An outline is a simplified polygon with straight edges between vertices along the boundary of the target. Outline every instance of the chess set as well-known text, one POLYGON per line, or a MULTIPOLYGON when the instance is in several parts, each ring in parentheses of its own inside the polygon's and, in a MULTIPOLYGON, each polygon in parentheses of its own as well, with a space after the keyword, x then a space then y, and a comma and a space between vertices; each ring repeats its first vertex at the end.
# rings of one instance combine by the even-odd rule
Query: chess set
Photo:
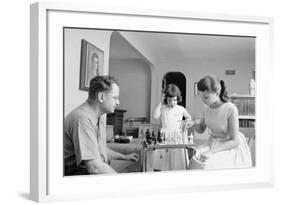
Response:
POLYGON ((187 129, 186 131, 177 130, 173 131, 163 129, 157 131, 159 132, 151 131, 148 129, 146 129, 145 134, 145 141, 147 145, 158 145, 177 144, 184 144, 193 145, 193 135, 188 133, 187 129))

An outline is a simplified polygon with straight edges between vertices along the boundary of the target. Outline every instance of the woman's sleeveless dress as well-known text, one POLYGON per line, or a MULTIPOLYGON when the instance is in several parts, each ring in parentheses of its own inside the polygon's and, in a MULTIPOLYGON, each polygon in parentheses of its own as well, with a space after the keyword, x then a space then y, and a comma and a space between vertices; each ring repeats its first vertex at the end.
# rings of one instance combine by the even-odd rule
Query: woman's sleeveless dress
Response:
MULTIPOLYGON (((228 119, 235 111, 238 117, 238 111, 235 105, 230 102, 227 102, 217 108, 212 108, 208 107, 204 113, 205 123, 207 127, 210 137, 207 145, 203 146, 199 148, 200 152, 204 152, 210 150, 210 147, 214 149, 225 141, 229 139, 229 132, 228 119)), ((238 168, 248 168, 252 166, 252 162, 250 150, 244 135, 239 131, 238 139, 239 143, 238 146, 232 149, 214 153, 205 161, 204 166, 205 169, 215 169, 238 168)), ((191 169, 192 167, 192 161, 191 163, 191 169)))

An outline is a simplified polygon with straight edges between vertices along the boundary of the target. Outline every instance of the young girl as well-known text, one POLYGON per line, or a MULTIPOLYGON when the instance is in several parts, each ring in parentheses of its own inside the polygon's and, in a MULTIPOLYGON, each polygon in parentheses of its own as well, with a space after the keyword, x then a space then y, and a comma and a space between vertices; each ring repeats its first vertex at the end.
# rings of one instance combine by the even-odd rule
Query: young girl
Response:
MULTIPOLYGON (((166 87, 162 97, 161 101, 154 111, 153 118, 157 119, 161 116, 161 121, 162 133, 165 133, 166 143, 171 144, 182 144, 183 142, 181 128, 183 117, 186 119, 191 120, 190 116, 186 109, 178 104, 182 100, 181 93, 179 89, 175 84, 171 84, 166 87)), ((186 169, 186 161, 185 153, 183 149, 171 149, 167 150, 155 150, 153 153, 153 168, 159 170, 179 170, 186 169)))
MULTIPOLYGON (((252 163, 250 151, 244 135, 239 132, 238 111, 235 105, 228 101, 225 85, 223 81, 218 81, 215 76, 206 76, 199 81, 197 85, 201 99, 207 107, 204 112, 203 118, 198 122, 191 122, 193 125, 193 129, 199 133, 203 133, 207 127, 208 129, 210 137, 207 144, 201 146, 197 152, 196 156, 204 160, 204 168, 209 169, 239 168, 251 167, 252 163)), ((190 167, 191 169, 195 160, 191 160, 190 167)))

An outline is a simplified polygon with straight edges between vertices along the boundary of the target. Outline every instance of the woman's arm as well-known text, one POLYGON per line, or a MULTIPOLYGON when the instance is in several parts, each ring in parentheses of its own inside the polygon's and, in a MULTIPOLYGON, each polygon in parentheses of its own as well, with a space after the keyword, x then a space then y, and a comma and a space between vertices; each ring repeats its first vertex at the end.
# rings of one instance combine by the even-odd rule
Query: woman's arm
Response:
POLYGON ((194 130, 199 133, 203 133, 206 129, 205 119, 204 118, 197 120, 193 121, 193 125, 192 126, 193 130, 194 130))

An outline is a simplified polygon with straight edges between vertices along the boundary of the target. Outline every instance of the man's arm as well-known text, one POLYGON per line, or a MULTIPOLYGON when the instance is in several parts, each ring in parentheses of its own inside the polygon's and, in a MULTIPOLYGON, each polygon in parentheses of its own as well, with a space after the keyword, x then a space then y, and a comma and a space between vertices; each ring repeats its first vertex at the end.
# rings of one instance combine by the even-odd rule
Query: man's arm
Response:
POLYGON ((107 146, 107 150, 108 158, 111 159, 118 159, 125 160, 125 155, 121 153, 115 151, 108 147, 107 146))
POLYGON ((127 160, 138 161, 139 156, 137 155, 139 154, 133 153, 125 155, 121 153, 117 152, 113 150, 108 147, 107 146, 107 150, 108 158, 111 159, 116 159, 127 160))
POLYGON ((107 164, 103 162, 100 160, 85 160, 84 162, 86 166, 89 173, 90 174, 104 174, 117 173, 114 169, 107 164))

